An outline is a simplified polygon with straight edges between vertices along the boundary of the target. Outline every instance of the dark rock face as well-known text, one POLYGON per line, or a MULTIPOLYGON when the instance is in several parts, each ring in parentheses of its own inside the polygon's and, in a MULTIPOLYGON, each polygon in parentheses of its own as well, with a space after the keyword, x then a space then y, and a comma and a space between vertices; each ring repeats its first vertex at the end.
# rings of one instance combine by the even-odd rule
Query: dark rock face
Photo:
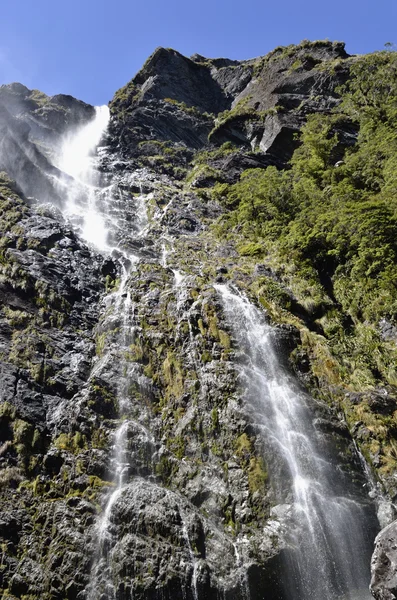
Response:
POLYGON ((347 58, 343 44, 325 42, 275 51, 263 59, 249 61, 207 60, 196 56, 189 60, 173 50, 160 48, 148 59, 143 68, 128 85, 117 93, 110 106, 114 118, 110 130, 119 140, 123 153, 133 154, 137 143, 144 139, 171 140, 195 148, 201 148, 207 144, 207 135, 216 146, 229 141, 250 148, 258 148, 273 161, 283 164, 290 158, 296 145, 294 135, 305 121, 306 115, 315 112, 328 112, 338 103, 336 87, 345 81, 348 75, 347 58), (332 61, 336 63, 332 74, 323 66, 332 61))
MULTIPOLYGON (((220 532, 216 532, 210 541, 206 537, 206 533, 211 527, 199 512, 194 512, 184 498, 163 488, 142 480, 137 480, 132 484, 124 488, 114 507, 112 522, 113 533, 118 542, 113 550, 114 554, 113 570, 121 575, 115 583, 117 596, 123 598, 131 598, 132 588, 125 584, 128 578, 133 579, 137 572, 142 573, 139 587, 134 586, 134 595, 141 597, 153 597, 153 585, 161 589, 162 597, 170 600, 177 597, 195 598, 192 580, 195 577, 196 592, 199 598, 214 599, 218 597, 218 585, 212 574, 224 570, 225 574, 234 566, 234 551, 229 539, 220 532)), ((235 589, 234 596, 239 593, 235 589)))
POLYGON ((380 532, 375 541, 375 550, 373 555, 371 568, 372 576, 370 588, 373 596, 377 600, 394 600, 397 596, 397 522, 395 521, 380 532))
POLYGON ((1 207, 2 259, 0 282, 1 315, 0 319, 1 379, 0 443, 2 536, 7 552, 1 577, 1 587, 9 588, 10 598, 28 594, 32 597, 59 597, 58 589, 63 586, 62 573, 71 570, 77 556, 83 570, 89 559, 85 553, 86 541, 82 534, 95 511, 93 505, 85 504, 79 532, 75 528, 79 512, 78 507, 71 508, 65 501, 65 481, 62 477, 68 470, 62 450, 51 443, 60 436, 69 439, 71 430, 85 430, 78 423, 74 398, 88 378, 94 349, 92 330, 98 319, 98 300, 104 291, 103 258, 89 250, 63 222, 61 215, 52 209, 31 210, 10 188, 2 187, 0 198, 1 207), (45 561, 40 546, 43 542, 50 549, 49 562, 45 561), (72 543, 64 548, 65 556, 61 553, 60 546, 66 535, 72 543), (40 501, 45 489, 53 500, 46 503, 40 501), (34 526, 41 532, 40 539, 34 539, 34 526), (23 480, 28 487, 17 489, 23 480))
POLYGON ((59 95, 48 97, 41 92, 29 90, 21 84, 0 85, 0 171, 6 171, 11 178, 18 182, 20 188, 26 196, 32 196, 43 201, 47 200, 61 204, 61 196, 53 184, 53 176, 60 176, 59 170, 54 167, 49 159, 60 145, 63 133, 82 125, 94 116, 94 108, 69 96, 59 95))
MULTIPOLYGON (((95 109, 66 95, 49 97, 16 84, 0 87, 0 166, 15 182, 0 174, 0 541, 5 551, 0 574, 0 588, 6 599, 131 600, 219 600, 285 600, 282 569, 296 550, 287 538, 291 497, 286 489, 283 505, 274 495, 260 431, 251 424, 236 367, 243 359, 214 287, 214 282, 228 282, 248 291, 259 277, 277 282, 277 276, 262 263, 250 272, 230 238, 219 244, 209 228, 225 211, 206 191, 217 183, 234 183, 246 169, 285 165, 296 144, 294 135, 312 112, 329 112, 338 102, 336 89, 348 76, 349 59, 340 43, 322 42, 273 51, 268 57, 244 62, 194 56, 189 59, 170 49, 157 49, 134 79, 116 94, 110 106, 112 117, 94 162, 98 182, 96 209, 106 219, 110 251, 102 254, 87 246, 54 205, 62 208, 64 199, 55 181, 68 179, 54 165, 64 134, 89 122, 95 109), (122 460, 114 450, 121 430, 123 435, 122 460), (205 168, 200 160, 202 150, 208 152, 205 168)), ((359 489, 365 506, 368 487, 351 436, 338 410, 314 399, 310 406, 321 449, 335 460, 346 477, 348 491, 359 489)), ((289 356, 295 352, 304 383, 309 357, 299 355, 299 331, 293 326, 275 327, 276 346, 289 370, 289 356)), ((371 408, 390 414, 396 408, 391 400, 374 392, 370 398, 371 408)), ((356 130, 348 123, 339 132, 342 145, 354 144, 356 130)), ((302 308, 290 297, 296 315, 302 308)))
POLYGON ((162 99, 167 98, 174 98, 175 90, 178 90, 178 101, 183 102, 188 106, 197 108, 201 112, 218 113, 227 108, 227 101, 222 89, 213 79, 209 70, 201 63, 194 62, 171 49, 158 48, 145 64, 143 68, 134 79, 134 84, 142 86, 141 93, 145 99, 150 98, 162 99))
POLYGON ((13 116, 18 118, 30 126, 30 139, 39 139, 44 142, 48 140, 54 140, 65 131, 86 123, 94 114, 93 107, 68 95, 60 94, 50 97, 37 90, 31 90, 18 83, 0 86, 0 104, 13 116))

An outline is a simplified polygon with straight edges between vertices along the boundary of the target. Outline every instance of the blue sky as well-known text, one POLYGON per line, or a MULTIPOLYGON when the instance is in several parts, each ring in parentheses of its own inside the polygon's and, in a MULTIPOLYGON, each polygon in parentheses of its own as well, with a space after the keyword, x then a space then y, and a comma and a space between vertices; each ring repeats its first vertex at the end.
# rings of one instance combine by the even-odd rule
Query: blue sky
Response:
POLYGON ((324 2, 317 0, 227 0, 138 0, 68 0, 59 2, 52 0, 4 0, 1 10, 0 31, 0 83, 19 81, 31 88, 37 88, 49 94, 67 93, 93 104, 104 104, 110 100, 114 92, 131 78, 157 46, 173 47, 188 56, 196 52, 209 57, 224 56, 237 59, 245 59, 265 54, 276 46, 297 43, 303 39, 328 39, 345 41, 347 51, 353 54, 382 49, 386 42, 397 43, 397 0, 335 0, 324 2))

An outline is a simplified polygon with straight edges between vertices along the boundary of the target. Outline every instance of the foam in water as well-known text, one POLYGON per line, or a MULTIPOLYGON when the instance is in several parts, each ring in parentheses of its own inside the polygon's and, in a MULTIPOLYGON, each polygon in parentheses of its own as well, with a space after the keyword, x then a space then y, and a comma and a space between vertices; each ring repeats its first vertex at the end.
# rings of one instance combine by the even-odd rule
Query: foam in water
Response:
POLYGON ((92 183, 92 174, 90 174, 94 154, 104 132, 108 125, 110 114, 107 106, 95 107, 95 117, 87 124, 72 134, 70 134, 65 138, 61 153, 61 157, 59 163, 59 168, 68 174, 77 179, 92 183))
POLYGON ((337 461, 325 449, 326 445, 313 424, 313 416, 307 402, 308 398, 296 385, 287 372, 280 366, 272 341, 272 328, 263 322, 263 316, 248 300, 224 285, 215 285, 221 296, 225 314, 233 330, 244 359, 240 374, 246 393, 247 407, 257 428, 261 433, 269 463, 269 469, 273 471, 273 485, 278 502, 290 503, 296 528, 290 534, 289 545, 294 548, 285 566, 285 592, 288 600, 369 600, 371 596, 368 590, 370 570, 370 558, 374 533, 375 519, 360 488, 354 492, 352 483, 340 470, 337 461))
POLYGON ((66 217, 75 224, 79 225, 83 239, 97 248, 104 251, 109 250, 107 239, 107 229, 104 216, 97 206, 97 199, 101 192, 99 184, 99 176, 96 167, 97 158, 95 154, 96 149, 107 128, 110 116, 108 106, 95 107, 95 117, 87 124, 72 134, 66 137, 62 146, 57 166, 73 179, 59 182, 62 189, 65 200, 63 211, 66 217))

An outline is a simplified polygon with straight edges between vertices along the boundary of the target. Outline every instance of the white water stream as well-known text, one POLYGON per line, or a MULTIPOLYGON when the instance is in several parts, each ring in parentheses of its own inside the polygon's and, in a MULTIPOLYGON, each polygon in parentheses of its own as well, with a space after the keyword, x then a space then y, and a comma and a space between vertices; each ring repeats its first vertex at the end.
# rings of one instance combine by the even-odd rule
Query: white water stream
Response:
POLYGON ((115 262, 119 264, 121 276, 116 289, 110 292, 103 301, 106 318, 102 325, 105 334, 109 329, 115 333, 106 338, 106 346, 92 371, 92 376, 105 378, 110 363, 118 372, 117 396, 119 415, 119 424, 113 435, 110 479, 115 488, 108 495, 102 515, 97 524, 97 550, 92 567, 90 581, 87 591, 87 600, 98 600, 98 598, 115 599, 116 593, 112 573, 112 546, 111 521, 113 508, 129 479, 129 471, 134 460, 134 453, 129 446, 129 436, 134 435, 135 439, 140 439, 144 447, 155 447, 150 434, 142 424, 131 417, 132 408, 129 393, 130 384, 138 375, 126 357, 135 338, 134 308, 128 288, 128 279, 132 269, 139 259, 128 247, 144 234, 147 223, 145 195, 131 197, 128 191, 128 181, 113 178, 111 185, 104 186, 99 168, 99 157, 98 146, 105 135, 109 120, 109 109, 105 106, 97 107, 94 119, 83 127, 65 138, 58 160, 57 166, 70 177, 58 180, 58 186, 62 189, 64 199, 63 214, 86 242, 102 253, 113 254, 115 262))
MULTIPOLYGON (((103 597, 107 600, 116 600, 116 592, 113 580, 112 567, 112 547, 114 542, 111 531, 113 507, 129 481, 129 472, 133 462, 133 453, 129 446, 129 436, 133 434, 144 439, 144 444, 149 447, 153 444, 152 438, 143 425, 130 416, 133 408, 129 396, 129 388, 132 381, 138 376, 134 369, 134 365, 130 363, 126 357, 135 338, 135 329, 134 308, 128 288, 128 280, 131 270, 138 260, 137 256, 123 252, 124 259, 121 263, 122 274, 118 290, 109 294, 105 300, 108 312, 113 313, 118 324, 116 339, 116 347, 111 345, 105 352, 105 363, 109 358, 115 362, 119 372, 118 379, 117 396, 119 411, 119 425, 114 434, 111 478, 115 486, 113 491, 108 496, 103 513, 97 525, 98 550, 92 567, 90 583, 88 587, 88 600, 96 600, 103 597)), ((146 224, 146 208, 143 201, 139 201, 137 205, 136 221, 142 228, 136 237, 142 233, 146 224)))
POLYGON ((183 524, 182 529, 183 535, 189 554, 190 561, 193 569, 192 576, 192 591, 194 600, 199 600, 197 585, 197 575, 198 563, 192 548, 185 520, 181 512, 181 516, 183 520, 183 524))
POLYGON ((65 217, 80 228, 82 238, 100 250, 109 250, 107 243, 107 229, 104 216, 97 208, 97 197, 100 192, 99 183, 99 174, 95 168, 96 156, 96 149, 107 128, 110 116, 108 106, 95 107, 95 118, 84 126, 65 137, 57 164, 58 168, 74 179, 57 182, 62 189, 65 200, 63 211, 65 217))
POLYGON ((285 566, 285 589, 288 600, 369 600, 369 561, 373 539, 367 529, 371 528, 365 508, 364 497, 348 493, 351 483, 324 449, 324 442, 313 424, 313 416, 307 404, 307 398, 280 364, 273 345, 273 329, 264 322, 262 314, 243 296, 224 285, 215 285, 221 297, 225 314, 234 332, 238 346, 244 357, 240 370, 241 382, 246 391, 246 400, 252 420, 261 433, 266 449, 266 455, 270 454, 269 470, 273 470, 273 483, 278 503, 291 502, 296 530, 291 532, 289 543, 295 547, 295 552, 285 566))

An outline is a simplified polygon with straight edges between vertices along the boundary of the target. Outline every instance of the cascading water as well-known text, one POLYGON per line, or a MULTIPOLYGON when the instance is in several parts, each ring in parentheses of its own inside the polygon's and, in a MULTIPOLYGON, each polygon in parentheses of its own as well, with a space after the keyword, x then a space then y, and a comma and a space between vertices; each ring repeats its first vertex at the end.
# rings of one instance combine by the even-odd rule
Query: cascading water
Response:
POLYGON ((362 600, 371 598, 368 590, 370 560, 374 526, 372 511, 368 509, 363 491, 358 490, 340 469, 313 423, 313 415, 309 409, 307 396, 299 389, 293 379, 280 365, 273 346, 273 329, 264 322, 262 313, 238 293, 232 292, 226 285, 215 285, 221 297, 225 313, 244 358, 240 373, 242 384, 246 390, 247 408, 256 427, 261 433, 269 460, 269 469, 273 471, 272 483, 278 503, 291 503, 292 521, 296 528, 288 542, 294 549, 285 565, 285 597, 289 600, 362 600))
POLYGON ((238 547, 235 541, 233 544, 236 566, 239 573, 240 588, 241 588, 243 600, 250 600, 250 592, 248 579, 247 572, 239 552, 238 547))
MULTIPOLYGON (((194 553, 191 544, 186 524, 184 519, 182 529, 183 535, 189 554, 191 565, 193 570, 192 575, 192 591, 194 600, 199 600, 197 585, 197 572, 198 564, 194 553)), ((183 519, 183 515, 182 516, 183 519)))
POLYGON ((154 450, 154 440, 142 423, 132 417, 133 408, 129 396, 130 384, 139 378, 133 364, 125 358, 135 338, 134 308, 127 287, 129 271, 124 268, 119 288, 116 292, 112 292, 105 298, 110 328, 117 324, 114 343, 109 346, 103 358, 103 368, 95 372, 106 379, 108 364, 118 365, 118 383, 117 390, 118 412, 117 427, 114 432, 110 476, 114 487, 107 497, 102 515, 98 521, 96 531, 97 551, 94 557, 87 594, 88 600, 96 600, 103 597, 109 600, 116 598, 116 593, 112 568, 112 556, 114 541, 112 531, 112 515, 114 506, 124 489, 131 482, 131 476, 140 475, 140 465, 149 466, 154 450), (129 442, 133 437, 138 448, 136 453, 129 442))
POLYGON ((94 119, 74 133, 67 136, 62 146, 57 163, 58 168, 71 177, 67 179, 58 181, 58 186, 62 191, 65 199, 63 210, 64 216, 81 229, 82 238, 101 250, 108 250, 107 239, 107 229, 104 216, 97 206, 97 199, 100 194, 100 177, 94 163, 97 159, 96 154, 96 149, 108 126, 110 114, 107 106, 95 107, 95 115, 94 119))
MULTIPOLYGON (((93 564, 90 581, 87 591, 87 599, 92 600, 102 597, 111 600, 116 598, 116 593, 112 568, 112 553, 114 541, 111 533, 112 525, 111 519, 113 507, 130 480, 129 476, 132 466, 135 474, 139 474, 139 465, 134 463, 134 453, 129 446, 129 438, 133 432, 140 440, 140 462, 149 463, 154 449, 154 443, 152 437, 143 425, 131 416, 132 408, 129 396, 130 383, 138 378, 133 365, 126 357, 135 338, 134 310, 127 284, 131 268, 138 260, 137 256, 129 254, 124 254, 124 260, 129 266, 122 265, 122 276, 118 290, 109 294, 105 301, 107 305, 107 311, 113 314, 119 325, 116 329, 115 345, 110 347, 105 353, 104 366, 110 361, 117 361, 119 368, 117 396, 119 412, 118 418, 119 424, 114 434, 111 475, 114 489, 108 496, 102 516, 97 525, 98 549, 93 564), (147 457, 142 457, 142 448, 148 448, 147 457)), ((146 224, 146 210, 144 202, 138 202, 136 220, 143 228, 146 224)), ((111 318, 111 326, 115 325, 111 318)))

